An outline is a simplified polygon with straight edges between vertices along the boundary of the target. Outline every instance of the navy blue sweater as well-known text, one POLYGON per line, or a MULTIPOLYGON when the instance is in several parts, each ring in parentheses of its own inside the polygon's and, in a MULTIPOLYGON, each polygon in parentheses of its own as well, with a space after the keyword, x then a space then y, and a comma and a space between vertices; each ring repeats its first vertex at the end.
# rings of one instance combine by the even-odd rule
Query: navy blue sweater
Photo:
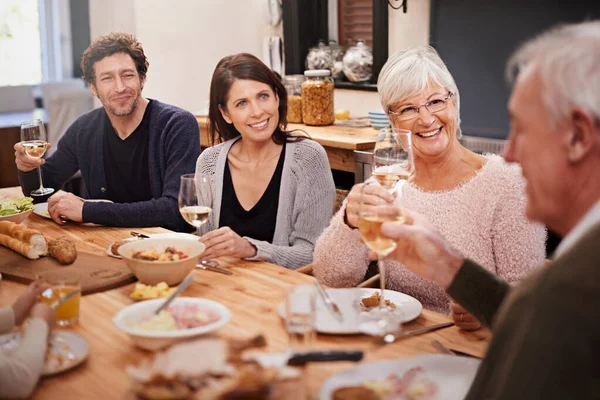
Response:
MULTIPOLYGON (((153 100, 153 107, 150 118, 150 129, 148 146, 149 156, 149 171, 152 197, 149 201, 126 203, 86 202, 83 208, 83 220, 108 226, 125 227, 152 227, 159 226, 178 231, 189 231, 190 227, 179 214, 177 201, 181 175, 195 172, 195 164, 200 152, 199 135, 199 126, 194 116, 185 110, 153 100)), ((56 151, 42 167, 43 185, 58 189, 80 169, 86 189, 85 197, 91 199, 105 199, 107 191, 104 164, 104 124, 109 122, 104 108, 98 108, 79 117, 68 129, 59 142, 56 151)), ((39 186, 36 170, 26 173, 19 171, 19 179, 24 193, 28 193, 39 186)))

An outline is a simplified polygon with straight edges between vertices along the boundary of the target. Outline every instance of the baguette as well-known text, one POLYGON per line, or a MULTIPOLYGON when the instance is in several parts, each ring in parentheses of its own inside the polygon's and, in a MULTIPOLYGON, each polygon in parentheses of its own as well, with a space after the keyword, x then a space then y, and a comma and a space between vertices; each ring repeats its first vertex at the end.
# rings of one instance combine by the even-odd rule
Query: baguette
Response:
POLYGON ((0 244, 10 248, 30 259, 36 259, 43 255, 46 255, 48 246, 45 238, 41 232, 37 230, 28 228, 25 226, 8 221, 0 221, 0 236, 5 236, 0 244), (28 246, 26 249, 14 242, 16 241, 28 246), (9 238, 14 240, 8 240, 9 238))
POLYGON ((40 257, 40 253, 34 249, 32 245, 22 242, 19 240, 4 234, 0 234, 0 245, 4 246, 30 259, 37 259, 40 257))

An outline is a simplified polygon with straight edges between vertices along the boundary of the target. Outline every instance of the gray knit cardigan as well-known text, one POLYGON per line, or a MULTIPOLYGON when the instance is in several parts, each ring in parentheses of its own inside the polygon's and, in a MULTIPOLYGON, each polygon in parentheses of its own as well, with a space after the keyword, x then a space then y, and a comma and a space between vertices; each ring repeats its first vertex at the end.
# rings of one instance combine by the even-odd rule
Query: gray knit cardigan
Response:
MULTIPOLYGON (((247 260, 268 261, 290 269, 295 269, 312 262, 315 242, 328 223, 332 215, 335 201, 335 188, 332 175, 326 153, 321 145, 311 140, 307 139, 296 143, 287 143, 280 188, 276 225, 272 244, 246 237, 257 249, 257 254, 247 260)), ((202 226, 201 232, 205 233, 217 228, 219 224, 222 198, 224 170, 230 148, 239 137, 206 149, 199 157, 196 166, 196 173, 211 177, 213 196, 213 212, 206 224, 202 226)))

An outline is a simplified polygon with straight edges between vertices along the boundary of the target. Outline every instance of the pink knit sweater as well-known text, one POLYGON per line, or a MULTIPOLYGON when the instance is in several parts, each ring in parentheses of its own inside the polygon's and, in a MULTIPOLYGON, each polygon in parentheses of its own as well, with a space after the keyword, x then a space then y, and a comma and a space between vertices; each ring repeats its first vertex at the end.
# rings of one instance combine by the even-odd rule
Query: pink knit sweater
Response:
MULTIPOLYGON (((506 164, 500 156, 486 155, 488 161, 471 180, 452 190, 440 192, 425 192, 410 184, 405 184, 399 202, 402 206, 426 215, 448 241, 463 254, 509 282, 515 282, 525 276, 534 268, 543 264, 545 253, 546 230, 543 226, 527 221, 524 214, 525 205, 524 182, 518 166, 506 164)), ((317 241, 314 254, 314 274, 318 280, 331 287, 354 287, 363 280, 369 263, 367 247, 361 242, 358 230, 350 228, 344 221, 345 202, 317 241)), ((398 262, 388 261, 386 265, 387 287, 410 295, 420 300, 425 308, 444 313, 450 313, 449 296, 435 284, 414 274, 398 262)))

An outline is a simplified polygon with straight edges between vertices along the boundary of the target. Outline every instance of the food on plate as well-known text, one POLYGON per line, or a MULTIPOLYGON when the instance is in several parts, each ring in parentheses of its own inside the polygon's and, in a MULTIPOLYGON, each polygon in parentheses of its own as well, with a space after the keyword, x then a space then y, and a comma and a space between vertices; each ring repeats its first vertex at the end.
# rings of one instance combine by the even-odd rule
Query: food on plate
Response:
POLYGON ((350 386, 337 389, 332 396, 336 400, 366 399, 383 400, 390 400, 394 399, 403 400, 429 400, 437 393, 438 387, 433 381, 426 376, 425 370, 422 367, 419 366, 408 369, 403 375, 391 374, 383 380, 378 381, 368 380, 364 382, 359 386, 350 386), (361 389, 358 388, 368 389, 366 391, 362 391, 363 397, 350 397, 356 394, 361 394, 361 389), (344 395, 347 397, 339 397, 344 395))
POLYGON ((195 328, 211 324, 219 320, 219 315, 213 311, 205 308, 197 304, 185 303, 181 303, 169 307, 158 314, 147 318, 135 325, 136 329, 152 331, 169 331, 195 328))
POLYGON ((187 254, 172 247, 167 247, 164 251, 160 251, 153 249, 140 250, 133 253, 132 258, 136 259, 140 259, 150 261, 178 261, 187 258, 188 256, 187 254))
MULTIPOLYGON (((259 399, 267 398, 271 384, 278 379, 277 371, 270 369, 264 369, 256 365, 237 365, 232 360, 232 345, 225 340, 209 338, 177 344, 164 351, 156 353, 153 357, 144 360, 137 366, 127 366, 126 371, 132 381, 134 391, 143 398, 150 399, 173 399, 188 398, 195 393, 194 398, 209 399, 259 399)), ((263 342, 254 339, 247 341, 248 345, 242 347, 247 348, 263 342)))
MULTIPOLYGON (((60 336, 53 335, 49 337, 43 368, 43 373, 51 373, 57 371, 66 369, 78 363, 79 359, 75 354, 69 344, 60 336)), ((13 336, 7 341, 0 343, 0 351, 9 352, 17 348, 23 337, 19 334, 13 336)))
POLYGON ((56 259, 60 264, 67 265, 72 264, 76 260, 77 256, 77 251, 74 243, 68 236, 62 236, 54 240, 48 241, 48 251, 49 255, 56 259))
POLYGON ((41 232, 37 230, 28 228, 24 226, 8 221, 0 221, 0 245, 7 247, 30 259, 37 259, 41 256, 46 255, 48 250, 48 246, 45 238, 41 232))
POLYGON ((378 400, 381 398, 372 389, 362 386, 349 386, 336 389, 332 395, 332 400, 378 400))
POLYGON ((138 237, 133 237, 131 238, 130 238, 119 240, 115 242, 111 245, 110 250, 111 251, 113 255, 118 256, 120 257, 118 251, 119 247, 131 241, 139 240, 143 239, 138 237))
MULTIPOLYGON (((362 305, 366 307, 375 307, 380 305, 381 298, 380 295, 379 291, 374 291, 371 296, 363 298, 361 300, 362 305)), ((396 309, 396 305, 391 301, 387 299, 384 300, 386 306, 396 309)))
POLYGON ((20 198, 0 199, 0 216, 5 216, 17 214, 26 211, 30 210, 34 208, 33 203, 33 199, 30 197, 22 197, 20 198))
POLYGON ((176 286, 171 288, 163 281, 156 285, 146 285, 140 282, 136 283, 134 290, 130 295, 130 297, 136 300, 143 300, 152 299, 171 296, 170 295, 176 290, 176 286))

